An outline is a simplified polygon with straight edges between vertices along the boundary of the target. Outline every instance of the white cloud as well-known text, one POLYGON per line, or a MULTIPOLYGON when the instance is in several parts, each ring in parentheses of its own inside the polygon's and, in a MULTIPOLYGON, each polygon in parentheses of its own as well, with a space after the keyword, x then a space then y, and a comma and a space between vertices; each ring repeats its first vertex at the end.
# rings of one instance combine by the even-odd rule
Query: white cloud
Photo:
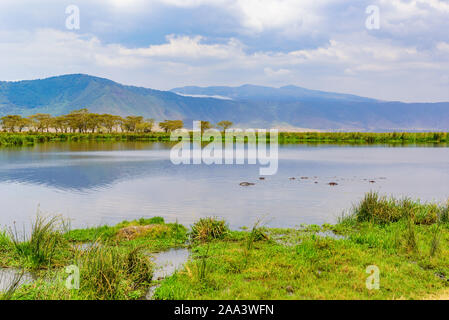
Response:
MULTIPOLYGON (((58 31, 50 29, 44 29, 31 33, 17 33, 13 41, 0 43, 0 68, 5 71, 3 76, 11 79, 27 79, 58 74, 79 72, 108 77, 123 83, 166 89, 177 86, 194 84, 205 85, 219 84, 236 85, 247 83, 270 85, 276 84, 283 85, 291 83, 317 89, 340 91, 386 99, 419 100, 419 96, 427 97, 432 92, 431 100, 449 100, 449 93, 437 90, 443 83, 441 75, 449 73, 449 55, 443 55, 441 60, 435 61, 433 51, 421 51, 414 47, 405 47, 364 35, 340 37, 323 47, 286 52, 262 52, 248 53, 239 41, 232 39, 225 43, 210 43, 202 36, 167 36, 166 43, 140 48, 128 48, 120 44, 105 44, 94 36, 58 31), (426 82, 417 82, 417 78, 427 78, 426 82), (14 71, 7 66, 14 65, 14 71), (374 86, 377 93, 371 92, 374 86)), ((448 43, 440 43, 437 48, 446 52, 449 47, 448 43)))
POLYGON ((250 32, 254 32, 258 33, 269 30, 287 28, 287 29, 310 28, 319 23, 320 19, 318 9, 323 6, 314 0, 304 0, 300 1, 296 0, 158 0, 165 4, 179 7, 188 8, 203 6, 208 6, 217 7, 227 12, 237 18, 243 28, 250 32))
POLYGON ((234 8, 240 12, 242 25, 254 31, 259 32, 269 29, 277 29, 302 26, 308 23, 317 23, 319 19, 316 14, 317 2, 313 1, 279 0, 280 1, 268 0, 240 0, 235 3, 234 8))
POLYGON ((346 92, 386 99, 403 100, 449 100, 446 76, 449 72, 449 2, 440 0, 322 0, 131 0, 76 0, 81 10, 81 29, 77 34, 64 29, 65 5, 48 0, 37 1, 27 0, 2 0, 0 4, 0 67, 3 80, 24 79, 79 72, 108 77, 120 82, 162 89, 185 85, 236 85, 247 83, 270 85, 295 84, 317 89, 346 92), (381 30, 365 30, 365 7, 370 4, 380 5, 381 30))
POLYGON ((175 6, 182 7, 195 7, 203 5, 222 5, 226 4, 226 0, 158 0, 162 3, 175 6))
POLYGON ((444 52, 449 53, 449 43, 443 42, 441 42, 437 44, 437 49, 440 51, 444 52))
POLYGON ((381 5, 390 5, 397 9, 397 12, 405 16, 409 17, 417 15, 427 15, 429 12, 429 10, 437 10, 437 11, 449 13, 449 2, 442 0, 380 0, 381 5))
POLYGON ((442 37, 447 38, 447 31, 449 27, 449 4, 447 1, 435 0, 380 0, 381 25, 381 29, 388 32, 399 40, 406 41, 416 41, 418 37, 427 42, 437 41, 442 37))
POLYGON ((291 72, 290 70, 286 69, 281 69, 283 68, 276 70, 271 69, 273 68, 267 67, 264 69, 265 74, 270 77, 283 77, 290 74, 291 72))
POLYGON ((121 53, 128 55, 135 55, 145 57, 177 58, 188 59, 216 58, 217 59, 229 59, 237 55, 243 55, 243 46, 237 39, 231 39, 225 44, 206 44, 202 42, 206 39, 200 36, 194 36, 194 37, 170 35, 166 37, 167 43, 158 45, 152 45, 146 48, 128 49, 125 48, 121 49, 121 53))

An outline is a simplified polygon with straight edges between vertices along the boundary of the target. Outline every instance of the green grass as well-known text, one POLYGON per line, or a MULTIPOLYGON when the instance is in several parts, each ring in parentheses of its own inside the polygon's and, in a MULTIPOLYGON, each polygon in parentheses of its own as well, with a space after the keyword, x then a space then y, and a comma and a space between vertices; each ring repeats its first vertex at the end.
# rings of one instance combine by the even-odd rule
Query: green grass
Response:
POLYGON ((72 263, 79 268, 80 279, 79 284, 79 289, 70 289, 65 286, 68 274, 62 269, 53 269, 41 274, 38 280, 30 284, 22 286, 14 291, 12 299, 35 300, 80 300, 117 300, 136 299, 144 296, 151 281, 153 268, 148 256, 143 253, 142 248, 137 247, 131 250, 115 246, 102 245, 104 246, 93 246, 86 250, 77 252, 72 263))
MULTIPOLYGON (((183 269, 158 283, 160 287, 155 291, 154 298, 160 299, 417 299, 442 296, 449 288, 449 224, 447 220, 447 204, 424 203, 408 199, 393 199, 370 193, 351 212, 334 225, 304 225, 298 228, 277 229, 263 227, 257 222, 251 230, 237 231, 229 230, 225 221, 214 218, 202 219, 193 225, 190 231, 176 223, 166 223, 160 217, 123 222, 115 226, 103 226, 95 228, 72 230, 63 234, 63 240, 70 244, 69 248, 58 247, 60 259, 49 259, 39 271, 39 279, 33 283, 16 288, 7 298, 18 299, 137 299, 143 296, 148 288, 154 284, 151 279, 153 268, 147 253, 186 245, 190 236, 191 257, 183 269), (67 289, 63 283, 66 278, 65 267, 72 264, 79 266, 81 277, 80 290, 67 289), (367 267, 376 265, 380 271, 380 290, 370 290, 366 287, 367 267)), ((0 259, 3 265, 18 266, 28 269, 33 266, 25 257, 18 254, 8 233, 0 233, 0 259)))
MULTIPOLYGON (((290 244, 275 241, 279 234, 273 233, 270 240, 254 241, 249 256, 246 236, 250 238, 250 232, 245 232, 227 239, 203 244, 198 244, 193 247, 193 257, 184 270, 165 280, 155 294, 156 299, 397 299, 419 299, 449 287, 447 281, 442 280, 434 274, 449 275, 449 254, 443 250, 433 255, 431 254, 432 238, 431 226, 418 225, 416 233, 418 252, 410 252, 407 245, 405 222, 398 222, 381 226, 368 223, 359 223, 356 228, 346 231, 346 238, 338 239, 317 236, 314 232, 299 230, 289 232, 290 244), (367 276, 366 269, 369 265, 377 265, 380 270, 380 290, 368 290, 365 285, 367 276), (207 266, 205 276, 195 270, 201 269, 207 255, 207 266)), ((449 226, 441 227, 440 242, 442 248, 447 248, 449 241, 449 226)))
POLYGON ((124 221, 114 226, 102 226, 93 228, 69 230, 59 217, 46 217, 38 216, 32 225, 31 231, 27 234, 20 233, 14 229, 0 232, 0 261, 2 267, 14 267, 33 272, 39 279, 33 283, 14 288, 13 293, 1 294, 14 299, 121 299, 138 299, 145 295, 146 291, 151 284, 153 267, 149 254, 155 252, 175 247, 186 246, 187 236, 187 229, 183 226, 176 223, 165 223, 163 218, 159 217, 129 221, 124 221), (81 277, 79 290, 71 290, 66 288, 65 281, 68 275, 65 271, 66 267, 71 265, 79 267, 81 277), (125 230, 137 231, 130 238, 121 236, 125 230))
POLYGON ((337 225, 303 226, 298 229, 268 229, 255 227, 252 231, 231 232, 224 239, 203 243, 195 243, 192 248, 193 256, 184 270, 165 280, 155 294, 156 299, 381 299, 422 299, 432 294, 436 295, 449 288, 449 236, 449 225, 446 221, 447 206, 402 199, 387 198, 371 193, 354 208, 352 214, 344 218, 337 225), (380 290, 368 290, 366 286, 366 267, 376 265, 380 270, 380 290))

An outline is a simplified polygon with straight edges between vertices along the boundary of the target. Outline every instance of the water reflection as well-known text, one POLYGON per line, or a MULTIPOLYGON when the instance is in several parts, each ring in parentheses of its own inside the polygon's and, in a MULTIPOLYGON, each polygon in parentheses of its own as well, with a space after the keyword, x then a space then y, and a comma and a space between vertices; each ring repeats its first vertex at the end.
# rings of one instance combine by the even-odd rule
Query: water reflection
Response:
POLYGON ((160 149, 160 144, 148 144, 144 145, 135 143, 128 145, 120 143, 115 146, 111 144, 83 144, 51 144, 51 148, 46 145, 39 145, 35 148, 22 150, 1 150, 0 155, 0 181, 6 182, 27 183, 46 186, 53 188, 79 192, 107 187, 120 180, 146 176, 166 168, 165 161, 168 157, 167 147, 160 149), (144 146, 152 150, 142 150, 144 146))
POLYGON ((393 148, 374 146, 319 146, 289 145, 281 146, 278 174, 259 181, 259 166, 239 165, 185 165, 175 166, 168 160, 170 144, 141 142, 91 143, 52 143, 17 149, 0 149, 0 225, 10 225, 15 221, 19 223, 28 223, 34 215, 39 204, 44 212, 60 213, 73 219, 73 226, 95 225, 104 223, 111 224, 140 217, 159 216, 188 225, 200 217, 214 215, 224 217, 233 227, 250 226, 260 217, 267 216, 271 226, 287 227, 307 223, 333 222, 367 191, 374 190, 397 196, 409 196, 428 200, 445 201, 449 195, 449 148, 409 147, 393 148), (249 187, 239 186, 244 181, 256 184, 249 187), (336 186, 330 187, 328 182, 337 182, 336 186))

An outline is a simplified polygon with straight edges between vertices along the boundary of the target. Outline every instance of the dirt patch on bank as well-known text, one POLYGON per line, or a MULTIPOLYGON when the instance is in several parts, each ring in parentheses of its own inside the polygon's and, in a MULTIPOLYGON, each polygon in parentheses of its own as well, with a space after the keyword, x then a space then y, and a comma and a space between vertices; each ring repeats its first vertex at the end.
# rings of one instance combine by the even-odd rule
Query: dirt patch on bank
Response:
POLYGON ((162 233, 167 232, 170 230, 167 226, 159 224, 150 224, 152 225, 136 226, 131 226, 125 227, 121 229, 117 232, 117 238, 120 240, 132 240, 139 237, 146 236, 152 234, 156 235, 162 233))

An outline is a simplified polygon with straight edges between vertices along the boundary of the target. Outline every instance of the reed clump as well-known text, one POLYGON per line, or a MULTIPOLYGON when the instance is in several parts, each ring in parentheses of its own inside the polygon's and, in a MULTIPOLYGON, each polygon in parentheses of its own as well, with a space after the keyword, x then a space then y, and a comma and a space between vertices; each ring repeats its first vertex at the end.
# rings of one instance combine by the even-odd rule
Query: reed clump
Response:
POLYGON ((16 255, 23 260, 24 264, 33 269, 37 269, 45 267, 49 267, 62 261, 69 245, 64 236, 68 229, 66 222, 59 216, 46 217, 38 214, 31 226, 31 230, 28 235, 25 231, 19 232, 16 227, 9 230, 12 247, 16 255))
POLYGON ((222 220, 212 217, 207 217, 201 219, 194 224, 191 229, 190 237, 192 241, 196 241, 205 242, 216 239, 223 239, 228 233, 229 235, 230 230, 226 222, 222 220))
POLYGON ((131 249, 124 249, 116 246, 100 245, 90 246, 89 250, 80 251, 76 259, 76 264, 80 269, 80 290, 90 293, 94 299, 125 299, 129 293, 146 285, 151 282, 153 271, 153 267, 148 255, 145 255, 142 248, 138 247, 131 249))
POLYGON ((421 224, 428 225, 447 220, 448 212, 447 214, 448 207, 447 205, 443 206, 432 203, 422 203, 418 200, 415 201, 408 198, 401 199, 389 198, 385 196, 381 196, 376 192, 368 192, 364 197, 353 209, 353 215, 358 222, 371 222, 379 224, 384 224, 398 221, 402 219, 409 219, 413 220, 415 224, 421 224))

